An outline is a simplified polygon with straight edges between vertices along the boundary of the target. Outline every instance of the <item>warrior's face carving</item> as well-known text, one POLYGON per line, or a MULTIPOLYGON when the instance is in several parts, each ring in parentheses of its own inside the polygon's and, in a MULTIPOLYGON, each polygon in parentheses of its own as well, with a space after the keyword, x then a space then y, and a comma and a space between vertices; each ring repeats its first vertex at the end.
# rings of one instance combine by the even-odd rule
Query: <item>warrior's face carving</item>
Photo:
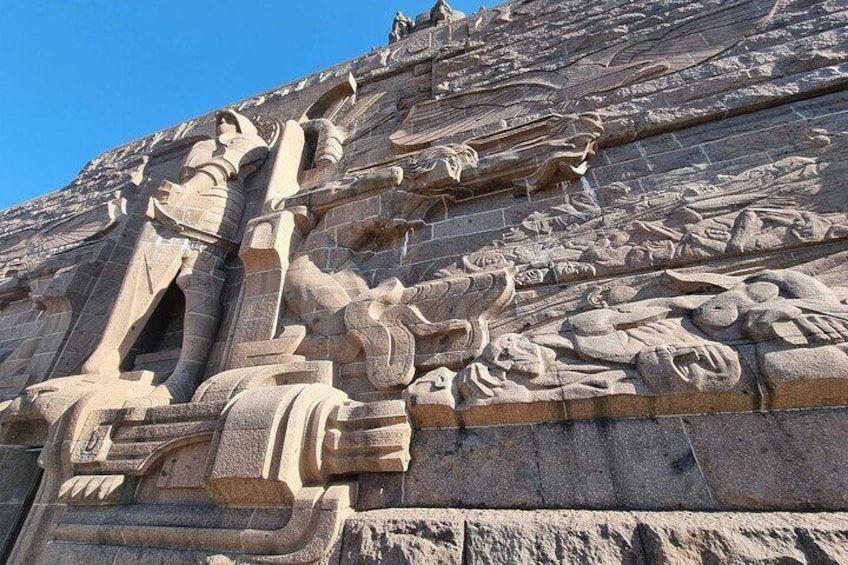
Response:
POLYGON ((753 306, 776 298, 779 294, 779 289, 776 285, 764 282, 757 282, 723 292, 693 310, 691 314, 693 321, 698 328, 708 333, 712 330, 722 328, 728 328, 738 321, 741 316, 753 306))
POLYGON ((238 125, 234 117, 228 114, 222 114, 218 119, 217 130, 219 135, 230 134, 234 134, 239 132, 238 125))

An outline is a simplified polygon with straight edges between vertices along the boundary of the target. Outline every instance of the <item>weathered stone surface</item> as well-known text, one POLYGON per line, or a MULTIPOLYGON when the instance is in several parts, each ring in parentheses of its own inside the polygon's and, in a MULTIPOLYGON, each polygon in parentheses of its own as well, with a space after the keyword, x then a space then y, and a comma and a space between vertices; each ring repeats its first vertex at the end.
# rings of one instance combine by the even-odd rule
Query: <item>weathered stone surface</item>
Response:
POLYGON ((463 564, 463 549, 465 545, 465 521, 461 512, 419 510, 415 516, 401 515, 396 517, 391 513, 370 513, 367 518, 353 518, 346 521, 340 564, 387 564, 430 563, 444 565, 463 564))
POLYGON ((846 409, 820 410, 779 412, 768 414, 728 414, 685 418, 684 423, 698 461, 717 506, 721 508, 747 510, 787 509, 812 510, 840 509, 845 507, 848 490, 846 475, 848 468, 848 454, 844 448, 846 436, 846 409))
POLYGON ((404 481, 404 505, 424 507, 448 507, 495 508, 499 507, 528 508, 541 507, 543 503, 539 470, 536 462, 532 431, 527 427, 490 427, 458 430, 428 430, 417 432, 413 442, 412 463, 404 481), (454 480, 459 475, 463 480, 454 480))
POLYGON ((664 564, 691 563, 770 563, 774 562, 808 564, 840 563, 845 557, 844 546, 848 525, 842 516, 768 514, 670 514, 639 515, 639 533, 646 556, 650 563, 664 564))
POLYGON ((820 514, 655 512, 526 511, 478 510, 461 512, 454 510, 393 510, 368 512, 348 521, 345 531, 345 548, 341 563, 563 563, 589 563, 602 565, 641 564, 762 563, 835 564, 844 562, 848 524, 844 513, 820 514), (403 536, 413 524, 421 538, 403 536))
POLYGON ((0 213, 0 430, 9 469, 0 487, 0 534, 8 536, 32 484, 30 447, 42 447, 43 480, 10 562, 228 562, 345 563, 352 562, 843 563, 848 492, 844 425, 848 407, 848 110, 848 8, 836 0, 513 1, 466 17, 441 0, 418 18, 396 14, 386 48, 106 153, 90 163, 67 189, 0 213), (831 515, 747 514, 780 511, 831 511, 831 515))
POLYGON ((715 507, 708 484, 698 466, 695 455, 680 421, 674 418, 628 419, 593 422, 578 422, 533 426, 533 442, 537 447, 536 458, 541 478, 541 490, 545 507, 613 509, 710 509, 715 507))
POLYGON ((470 512, 467 521, 467 534, 465 542, 467 563, 480 564, 537 563, 583 563, 641 565, 647 563, 642 551, 637 524, 635 518, 622 515, 617 519, 610 519, 609 514, 599 513, 513 512, 470 512))
POLYGON ((38 487, 38 483, 41 473, 37 465, 37 453, 22 447, 14 446, 1 446, 0 451, 0 555, 5 555, 9 553, 15 541, 15 533, 22 525, 30 509, 27 503, 38 487))

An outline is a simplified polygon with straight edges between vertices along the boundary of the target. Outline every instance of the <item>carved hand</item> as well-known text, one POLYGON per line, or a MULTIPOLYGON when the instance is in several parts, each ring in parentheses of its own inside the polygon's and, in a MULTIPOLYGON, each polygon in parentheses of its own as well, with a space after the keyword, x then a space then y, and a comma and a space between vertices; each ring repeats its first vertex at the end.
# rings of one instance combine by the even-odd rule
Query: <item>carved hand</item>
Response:
MULTIPOLYGON (((794 320, 794 324, 803 336, 807 338, 807 342, 825 345, 828 344, 836 344, 848 342, 848 321, 830 316, 819 314, 805 314, 794 320)), ((794 343, 782 335, 780 335, 784 327, 780 325, 776 325, 776 333, 785 340, 794 343)), ((797 330, 788 336, 798 338, 797 330)))

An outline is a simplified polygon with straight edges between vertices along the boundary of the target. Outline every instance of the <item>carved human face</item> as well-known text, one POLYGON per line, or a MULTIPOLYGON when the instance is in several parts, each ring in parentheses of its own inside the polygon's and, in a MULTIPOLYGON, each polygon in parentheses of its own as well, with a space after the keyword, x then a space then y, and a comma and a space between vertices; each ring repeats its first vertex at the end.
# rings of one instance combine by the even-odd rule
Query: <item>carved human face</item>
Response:
POLYGON ((823 240, 829 225, 812 214, 804 212, 799 214, 793 221, 790 231, 792 235, 798 242, 805 243, 817 242, 823 240))
POLYGON ((238 126, 235 118, 228 114, 224 114, 219 117, 217 129, 219 135, 228 134, 238 133, 238 126))
POLYGON ((697 344, 665 345, 640 352, 636 362, 640 372, 647 385, 656 393, 663 394, 691 391, 712 392, 731 390, 741 378, 741 368, 737 354, 731 348, 719 343, 697 344))
POLYGON ((525 337, 518 334, 506 334, 495 339, 486 349, 484 355, 491 364, 508 372, 519 373, 534 378, 545 374, 554 360, 555 355, 553 351, 535 344, 525 337))

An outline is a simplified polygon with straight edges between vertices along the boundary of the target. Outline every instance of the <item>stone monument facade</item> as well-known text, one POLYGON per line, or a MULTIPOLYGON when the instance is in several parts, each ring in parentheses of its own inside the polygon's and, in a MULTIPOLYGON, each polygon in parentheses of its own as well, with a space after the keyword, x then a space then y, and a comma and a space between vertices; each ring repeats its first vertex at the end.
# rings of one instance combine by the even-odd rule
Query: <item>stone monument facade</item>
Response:
POLYGON ((848 7, 843 0, 673 0, 661 2, 519 0, 465 15, 441 0, 420 17, 394 16, 386 48, 108 152, 91 162, 67 188, 0 213, 0 460, 5 467, 0 509, 3 558, 18 563, 598 563, 848 563, 848 7))

